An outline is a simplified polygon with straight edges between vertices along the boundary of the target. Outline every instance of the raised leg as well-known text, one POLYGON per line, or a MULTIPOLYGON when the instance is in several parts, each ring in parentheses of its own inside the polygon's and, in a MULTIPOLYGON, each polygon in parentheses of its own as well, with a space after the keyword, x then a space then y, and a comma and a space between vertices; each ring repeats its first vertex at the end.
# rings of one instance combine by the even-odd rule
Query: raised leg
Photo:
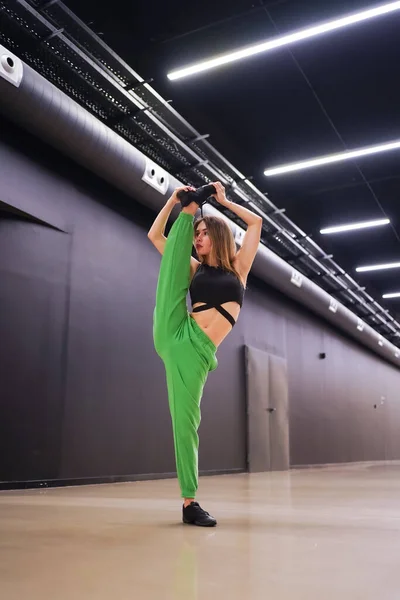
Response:
POLYGON ((166 243, 161 262, 156 295, 156 304, 153 316, 153 334, 156 350, 160 353, 169 343, 178 330, 180 325, 187 315, 186 298, 190 283, 190 260, 194 234, 193 225, 194 218, 192 214, 185 212, 181 212, 171 228, 166 243))

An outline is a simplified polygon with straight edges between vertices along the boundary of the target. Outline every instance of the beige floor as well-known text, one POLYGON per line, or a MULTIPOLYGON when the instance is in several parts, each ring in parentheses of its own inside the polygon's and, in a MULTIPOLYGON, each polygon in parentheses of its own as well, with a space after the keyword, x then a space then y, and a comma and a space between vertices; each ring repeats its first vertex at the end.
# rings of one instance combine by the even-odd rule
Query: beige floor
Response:
POLYGON ((400 464, 291 471, 287 473, 214 477, 201 479, 201 502, 219 521, 218 527, 212 530, 180 525, 180 506, 175 497, 177 486, 176 480, 0 493, 0 598, 6 600, 48 600, 129 600, 287 600, 400 600, 400 464))

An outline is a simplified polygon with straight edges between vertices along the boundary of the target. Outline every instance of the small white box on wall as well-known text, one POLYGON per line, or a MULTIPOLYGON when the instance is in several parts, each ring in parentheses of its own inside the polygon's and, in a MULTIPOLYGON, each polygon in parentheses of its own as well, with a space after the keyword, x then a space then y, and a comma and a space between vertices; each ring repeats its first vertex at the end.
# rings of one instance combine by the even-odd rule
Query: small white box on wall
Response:
POLYGON ((4 79, 16 87, 19 87, 22 80, 23 72, 23 64, 21 60, 0 44, 0 77, 4 79))
POLYGON ((297 271, 293 269, 292 271, 291 282, 293 284, 297 287, 302 288, 303 278, 302 274, 297 271))
POLYGON ((155 189, 164 195, 165 195, 168 189, 169 185, 169 174, 160 167, 150 159, 146 158, 145 170, 141 179, 150 185, 155 189))

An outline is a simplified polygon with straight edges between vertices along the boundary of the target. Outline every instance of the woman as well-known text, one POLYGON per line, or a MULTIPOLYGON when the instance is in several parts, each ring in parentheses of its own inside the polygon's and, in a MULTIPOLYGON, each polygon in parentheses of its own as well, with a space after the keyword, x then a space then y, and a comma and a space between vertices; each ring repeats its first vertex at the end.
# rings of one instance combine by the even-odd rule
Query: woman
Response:
POLYGON ((168 218, 175 204, 179 203, 178 192, 195 190, 191 186, 177 188, 160 212, 148 233, 148 237, 162 255, 153 320, 153 333, 155 349, 165 364, 169 403, 173 429, 176 464, 183 503, 183 522, 200 526, 216 526, 216 520, 195 501, 198 484, 198 451, 199 441, 197 431, 200 424, 200 403, 204 386, 209 372, 217 368, 216 350, 235 323, 239 315, 248 275, 259 245, 262 223, 262 218, 247 209, 227 200, 224 188, 220 182, 216 182, 214 196, 219 204, 228 208, 248 225, 241 247, 237 253, 232 233, 226 222, 218 217, 206 216, 193 223, 198 204, 194 202, 183 208, 173 225, 167 238, 163 235, 168 218), (192 302, 192 314, 187 311, 186 298, 189 289, 192 302), (199 261, 190 256, 194 241, 199 261))

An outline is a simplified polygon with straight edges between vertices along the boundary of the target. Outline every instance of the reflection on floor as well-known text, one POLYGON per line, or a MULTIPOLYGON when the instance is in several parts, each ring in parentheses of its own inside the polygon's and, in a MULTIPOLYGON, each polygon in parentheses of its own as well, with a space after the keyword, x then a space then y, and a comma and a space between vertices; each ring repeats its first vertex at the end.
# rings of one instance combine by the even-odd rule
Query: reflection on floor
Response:
POLYGON ((201 479, 199 500, 206 510, 218 518, 218 528, 203 529, 180 524, 180 503, 175 480, 0 493, 0 597, 9 600, 92 600, 246 600, 399 600, 400 593, 400 464, 338 467, 266 474, 210 477, 201 479))

